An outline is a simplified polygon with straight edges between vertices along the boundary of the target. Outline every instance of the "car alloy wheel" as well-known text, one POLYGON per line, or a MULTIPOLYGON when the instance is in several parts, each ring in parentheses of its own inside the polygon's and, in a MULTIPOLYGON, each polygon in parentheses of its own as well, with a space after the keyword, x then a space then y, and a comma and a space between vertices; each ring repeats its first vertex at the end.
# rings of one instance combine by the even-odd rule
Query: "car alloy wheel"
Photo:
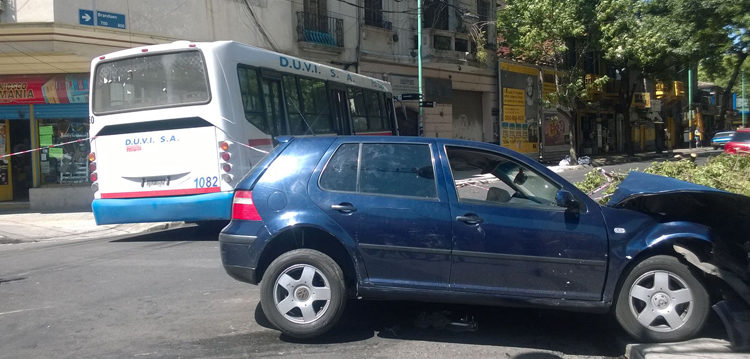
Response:
POLYGON ((329 306, 331 295, 331 291, 328 279, 318 268, 307 264, 298 264, 288 268, 279 275, 274 284, 274 300, 276 309, 288 320, 295 323, 306 324, 312 323, 324 315, 329 306))
POLYGON ((699 333, 706 321, 710 307, 709 295, 704 285, 689 266, 672 256, 658 255, 643 260, 630 271, 620 288, 615 305, 615 314, 618 321, 625 330, 636 339, 648 342, 670 342, 687 340, 699 333))
POLYGON ((344 310, 347 298, 343 272, 337 262, 324 253, 316 250, 303 248, 286 252, 271 262, 263 275, 261 283, 261 306, 266 317, 271 323, 285 334, 297 338, 310 338, 324 334, 335 326, 344 310))
POLYGON ((689 320, 694 308, 694 299, 691 291, 683 279, 674 273, 661 270, 655 270, 643 274, 634 282, 629 291, 630 299, 630 310, 640 324, 648 329, 661 332, 667 332, 675 330, 681 327, 689 320))

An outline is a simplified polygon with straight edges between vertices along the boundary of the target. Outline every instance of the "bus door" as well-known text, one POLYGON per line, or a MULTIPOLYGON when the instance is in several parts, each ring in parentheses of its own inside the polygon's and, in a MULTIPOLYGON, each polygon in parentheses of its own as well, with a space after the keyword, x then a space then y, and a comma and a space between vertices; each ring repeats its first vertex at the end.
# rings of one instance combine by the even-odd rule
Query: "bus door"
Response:
POLYGON ((262 83, 264 95, 266 118, 272 136, 278 136, 288 133, 288 125, 283 110, 283 102, 281 84, 281 74, 264 70, 262 73, 262 83))
POLYGON ((349 106, 348 105, 346 91, 343 87, 341 89, 337 88, 331 88, 329 92, 332 110, 331 113, 334 119, 336 125, 339 130, 339 134, 344 135, 348 135, 352 134, 352 128, 350 120, 349 106))

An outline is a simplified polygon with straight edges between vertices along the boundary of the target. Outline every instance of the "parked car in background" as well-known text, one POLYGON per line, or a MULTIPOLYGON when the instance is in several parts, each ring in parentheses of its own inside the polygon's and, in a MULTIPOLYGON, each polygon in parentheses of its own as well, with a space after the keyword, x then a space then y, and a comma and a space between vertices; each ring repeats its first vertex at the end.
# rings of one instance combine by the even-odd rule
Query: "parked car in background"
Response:
POLYGON ((711 146, 715 149, 724 148, 725 143, 729 141, 734 133, 736 131, 721 131, 723 132, 718 132, 712 137, 711 142, 711 146))
POLYGON ((602 206, 555 173, 526 156, 496 145, 461 140, 417 137, 358 137, 279 138, 279 145, 238 184, 234 198, 231 222, 219 233, 221 256, 226 272, 237 280, 260 285, 261 308, 270 322, 289 337, 306 338, 322 335, 337 323, 349 299, 405 300, 492 305, 545 307, 577 311, 612 312, 623 328, 641 341, 679 341, 695 336, 703 327, 712 304, 724 294, 748 293, 750 232, 750 198, 664 177, 634 172, 623 181, 607 206, 602 206))
POLYGON ((724 148, 724 152, 732 154, 750 154, 750 128, 740 128, 735 132, 730 140, 726 143, 724 148))

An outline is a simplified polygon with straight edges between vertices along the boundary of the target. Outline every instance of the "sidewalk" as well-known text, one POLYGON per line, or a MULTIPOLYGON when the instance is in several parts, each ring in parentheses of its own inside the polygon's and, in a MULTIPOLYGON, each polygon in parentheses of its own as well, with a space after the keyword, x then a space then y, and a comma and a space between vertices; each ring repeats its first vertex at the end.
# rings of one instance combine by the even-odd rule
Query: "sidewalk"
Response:
POLYGON ((635 162, 653 161, 660 160, 673 159, 677 156, 684 158, 689 158, 693 153, 697 157, 715 156, 720 154, 723 150, 715 150, 710 147, 699 147, 701 148, 679 149, 674 149, 671 153, 666 151, 660 152, 653 151, 649 152, 637 153, 632 156, 625 154, 617 154, 590 156, 590 163, 586 165, 569 165, 561 166, 554 163, 549 163, 548 168, 555 172, 559 172, 579 168, 586 166, 597 167, 614 165, 635 162))
POLYGON ((161 230, 181 226, 184 222, 165 222, 104 225, 97 226, 92 212, 52 213, 39 213, 22 210, 19 211, 0 213, 0 244, 53 241, 60 241, 86 239, 114 237, 129 234, 135 234, 161 230))

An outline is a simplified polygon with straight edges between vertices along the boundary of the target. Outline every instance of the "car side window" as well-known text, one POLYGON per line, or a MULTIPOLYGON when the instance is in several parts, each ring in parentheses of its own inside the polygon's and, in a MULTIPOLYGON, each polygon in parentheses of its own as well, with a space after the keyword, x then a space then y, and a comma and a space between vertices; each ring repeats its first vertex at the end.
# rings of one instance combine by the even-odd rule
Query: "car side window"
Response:
POLYGON ((359 144, 342 144, 336 151, 328 163, 320 178, 320 184, 321 188, 335 191, 356 192, 357 188, 357 174, 358 170, 359 144))
POLYGON ((431 151, 428 144, 376 143, 364 143, 362 144, 344 144, 337 149, 321 175, 319 184, 325 190, 426 198, 437 198, 437 192, 431 151))
POLYGON ((446 149, 459 202, 471 202, 494 205, 514 205, 540 207, 557 207, 555 198, 560 186, 525 165, 495 153, 468 148, 448 146, 446 149))

